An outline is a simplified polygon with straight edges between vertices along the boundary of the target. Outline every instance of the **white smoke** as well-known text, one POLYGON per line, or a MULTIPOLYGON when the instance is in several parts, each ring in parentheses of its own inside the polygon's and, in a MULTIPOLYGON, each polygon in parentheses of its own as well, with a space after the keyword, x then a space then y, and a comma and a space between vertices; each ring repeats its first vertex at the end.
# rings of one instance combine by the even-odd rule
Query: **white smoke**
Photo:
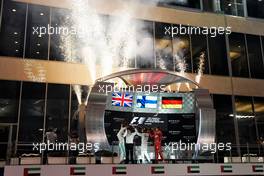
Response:
POLYGON ((205 62, 205 54, 206 53, 202 52, 199 58, 198 69, 197 76, 196 74, 195 81, 198 83, 200 83, 202 75, 203 75, 205 62))
POLYGON ((179 70, 179 73, 182 75, 184 75, 185 71, 186 73, 187 65, 184 57, 180 57, 180 56, 179 54, 175 54, 174 57, 176 66, 176 70, 179 70))
POLYGON ((82 102, 81 97, 82 93, 81 86, 79 85, 74 85, 72 86, 77 98, 79 104, 83 103, 82 102))
MULTIPOLYGON (((175 60, 176 66, 176 70, 179 70, 179 74, 182 76, 184 76, 187 66, 186 61, 185 63, 185 59, 180 57, 179 54, 175 54, 174 58, 175 60)), ((177 90, 179 92, 182 85, 182 83, 178 83, 176 84, 177 90)))
MULTIPOLYGON (((137 56, 145 62, 148 62, 148 59, 153 59, 153 37, 146 29, 145 23, 139 20, 133 19, 138 8, 135 1, 127 1, 124 4, 124 10, 114 12, 115 17, 108 17, 100 15, 96 10, 89 2, 88 0, 72 0, 71 7, 72 7, 71 16, 65 22, 65 26, 70 26, 76 30, 76 35, 60 35, 60 47, 62 50, 66 62, 75 62, 85 64, 92 80, 92 85, 96 80, 96 78, 108 75, 112 73, 114 67, 120 67, 124 69, 127 69, 137 56)), ((177 53, 175 56, 176 66, 177 70, 180 70, 180 74, 184 74, 186 70, 185 58, 177 53)), ((161 58, 159 59, 160 63, 158 63, 162 69, 166 69, 166 60, 161 57, 163 56, 156 55, 161 58)), ((151 4, 156 5, 162 1, 154 0, 151 4)), ((74 89, 77 95, 82 91, 80 91, 75 87, 74 89)))
POLYGON ((160 53, 157 53, 156 55, 158 64, 160 69, 165 70, 167 69, 166 63, 164 59, 162 57, 160 53))
MULTIPOLYGON (((136 58, 136 54, 143 56, 142 59, 151 57, 146 56, 153 52, 153 43, 151 48, 149 45, 153 40, 145 29, 144 23, 143 23, 132 18, 137 7, 128 3, 127 4, 126 10, 115 12, 116 17, 104 17, 98 14, 95 9, 91 6, 87 0, 72 0, 71 8, 72 6, 71 17, 65 20, 64 25, 76 29, 76 35, 60 35, 60 47, 64 56, 65 61, 81 63, 86 65, 93 83, 94 83, 97 77, 101 77, 112 73, 113 67, 120 67, 127 69, 132 61, 136 58), (143 39, 142 41, 138 41, 139 37, 143 39)), ((75 93, 79 95, 81 91, 74 86, 75 93)))

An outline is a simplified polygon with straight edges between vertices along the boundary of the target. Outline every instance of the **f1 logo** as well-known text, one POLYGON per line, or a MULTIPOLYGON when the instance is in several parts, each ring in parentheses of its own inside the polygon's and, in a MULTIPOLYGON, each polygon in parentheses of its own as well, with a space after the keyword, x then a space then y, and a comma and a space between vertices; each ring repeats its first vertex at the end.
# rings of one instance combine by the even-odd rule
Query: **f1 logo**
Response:
POLYGON ((132 124, 137 125, 142 125, 144 122, 146 118, 147 117, 134 117, 130 123, 130 124, 134 125, 132 124))

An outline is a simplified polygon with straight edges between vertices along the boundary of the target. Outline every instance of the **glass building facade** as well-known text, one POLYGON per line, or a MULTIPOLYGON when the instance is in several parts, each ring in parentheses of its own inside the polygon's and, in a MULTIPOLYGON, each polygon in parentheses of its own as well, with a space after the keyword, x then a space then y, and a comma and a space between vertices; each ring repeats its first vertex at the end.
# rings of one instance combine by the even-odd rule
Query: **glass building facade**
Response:
MULTIPOLYGON (((264 81, 264 36, 234 32, 230 35, 221 35, 214 37, 202 34, 198 35, 191 34, 172 36, 165 35, 163 29, 167 26, 173 27, 180 24, 175 24, 152 21, 142 20, 146 25, 147 36, 138 35, 138 41, 147 46, 148 55, 141 55, 141 52, 135 54, 135 57, 129 65, 134 68, 160 68, 164 66, 171 71, 178 71, 173 55, 179 54, 186 59, 186 72, 193 73, 198 73, 197 62, 201 52, 205 54, 204 74, 215 76, 258 79, 264 81), (179 49, 184 52, 179 53, 179 49)), ((32 152, 31 142, 43 142, 46 129, 56 127, 58 131, 58 141, 67 143, 70 129, 70 120, 77 107, 77 101, 71 86, 67 84, 37 83, 21 81, 0 80, 0 160, 5 160, 13 155, 18 155, 27 152, 32 152)), ((55 35, 50 36, 46 34, 42 36, 33 35, 33 26, 59 25, 71 10, 23 3, 7 0, 1 0, 1 7, 0 56, 15 57, 19 59, 31 59, 57 61, 64 61, 64 57, 58 45, 60 37, 55 35)), ((257 144, 264 139, 264 97, 233 95, 213 94, 212 96, 216 113, 216 136, 217 142, 231 142, 235 146, 231 154, 241 156, 246 153, 249 145, 253 154, 264 154, 264 148, 257 144)), ((158 5, 175 8, 190 8, 203 11, 238 16, 264 19, 264 1, 250 0, 176 0, 172 2, 164 1, 158 5)), ((229 153, 219 153, 219 161, 224 155, 229 157, 229 153)), ((107 20, 110 16, 103 16, 107 20)))
POLYGON ((161 1, 160 5, 173 8, 180 8, 178 7, 190 8, 202 11, 216 13, 224 14, 229 15, 246 17, 259 18, 264 18, 264 14, 263 7, 264 9, 264 4, 263 0, 196 0, 198 1, 192 0, 179 0, 169 1, 163 0, 165 1, 161 1))

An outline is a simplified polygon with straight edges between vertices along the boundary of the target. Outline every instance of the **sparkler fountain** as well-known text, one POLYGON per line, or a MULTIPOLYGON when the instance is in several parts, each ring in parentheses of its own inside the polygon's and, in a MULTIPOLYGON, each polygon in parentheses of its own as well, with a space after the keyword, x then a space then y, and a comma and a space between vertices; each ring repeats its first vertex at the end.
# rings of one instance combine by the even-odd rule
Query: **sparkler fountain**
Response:
POLYGON ((198 68, 198 72, 195 78, 195 81, 198 83, 200 83, 202 75, 203 75, 205 62, 205 54, 206 53, 202 52, 199 58, 198 68))
MULTIPOLYGON (((69 26, 77 31, 75 35, 60 35, 60 46, 66 62, 77 62, 86 65, 90 75, 91 80, 91 84, 86 86, 88 90, 83 90, 83 86, 77 85, 73 85, 73 89, 77 97, 79 105, 78 109, 75 114, 76 118, 78 115, 79 125, 82 131, 84 131, 85 112, 91 90, 97 78, 111 74, 113 72, 113 68, 122 67, 122 71, 128 69, 130 61, 130 59, 135 58, 135 54, 137 51, 141 51, 140 48, 144 48, 144 39, 140 42, 136 38, 146 38, 149 34, 143 30, 145 26, 143 23, 131 18, 135 12, 136 13, 134 4, 125 4, 130 8, 123 8, 127 10, 125 11, 114 12, 118 17, 101 17, 92 6, 88 0, 73 0, 71 6, 72 7, 71 16, 65 20, 65 26, 69 26), (84 92, 86 97, 82 98, 84 92)), ((184 76, 186 69, 185 59, 177 54, 174 57, 177 69, 184 76)), ((144 52, 149 51, 145 48, 140 55, 149 54, 144 52)), ((162 69, 166 69, 166 63, 161 63, 162 69)), ((189 89, 190 89, 187 82, 186 85, 189 89)), ((177 86, 179 90, 181 85, 177 86)), ((162 58, 161 62, 165 62, 162 58)), ((181 52, 179 47, 179 52, 181 52)))
POLYGON ((78 109, 75 113, 74 117, 78 117, 80 134, 83 133, 85 124, 86 108, 90 93, 97 77, 102 77, 112 73, 112 68, 118 66, 123 68, 123 70, 127 69, 129 65, 130 59, 134 57, 137 49, 136 36, 136 28, 138 24, 134 19, 133 21, 130 14, 134 12, 132 7, 130 11, 124 11, 120 12, 120 18, 108 18, 108 23, 106 23, 106 19, 98 14, 94 8, 92 8, 90 2, 86 0, 73 0, 71 6, 72 8, 71 17, 65 20, 65 25, 75 29, 77 35, 60 35, 60 47, 64 55, 65 61, 70 62, 78 62, 86 65, 92 80, 91 86, 86 84, 87 90, 83 90, 81 85, 73 85, 73 89, 77 97, 79 105, 78 109), (86 94, 86 98, 82 99, 83 92, 86 94), (74 57, 80 53, 80 58, 74 57))

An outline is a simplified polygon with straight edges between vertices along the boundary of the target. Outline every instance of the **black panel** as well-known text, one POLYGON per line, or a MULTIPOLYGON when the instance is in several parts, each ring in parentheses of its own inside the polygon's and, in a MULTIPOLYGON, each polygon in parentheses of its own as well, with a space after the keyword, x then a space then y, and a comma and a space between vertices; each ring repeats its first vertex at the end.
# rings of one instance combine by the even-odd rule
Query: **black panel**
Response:
POLYGON ((48 31, 48 26, 50 22, 50 8, 45 6, 31 5, 29 5, 27 27, 26 51, 26 56, 27 58, 40 59, 44 59, 44 60, 48 59, 48 43, 49 38, 48 31))
POLYGON ((261 41, 259 36, 251 35, 246 35, 247 40, 248 52, 248 56, 250 68, 251 76, 252 78, 256 78, 263 79, 264 77, 264 68, 262 55, 261 50, 261 41))
POLYGON ((214 75, 221 75, 228 76, 229 74, 228 67, 227 56, 226 45, 225 36, 219 35, 220 36, 213 37, 209 37, 209 46, 210 60, 211 74, 214 75))
POLYGON ((153 129, 157 127, 161 129, 163 133, 163 143, 176 142, 181 140, 183 142, 187 142, 191 143, 196 142, 195 114, 162 114, 140 113, 135 113, 115 111, 105 111, 105 119, 104 121, 105 125, 105 129, 108 140, 111 145, 113 142, 118 141, 116 135, 120 128, 122 122, 126 122, 129 124, 138 128, 144 128, 153 129))
POLYGON ((0 55, 3 56, 8 56, 21 57, 23 56, 24 40, 25 29, 26 7, 27 5, 23 3, 18 3, 13 1, 7 0, 5 0, 4 3, 2 15, 2 19, 0 37, 0 55))
POLYGON ((49 84, 48 87, 47 105, 46 122, 46 130, 51 129, 57 129, 58 141, 65 142, 67 141, 68 137, 68 129, 69 109, 69 104, 70 86, 66 85, 53 84, 49 84))
POLYGON ((248 62, 246 51, 245 38, 244 34, 236 33, 232 33, 229 37, 230 52, 230 56, 232 67, 232 72, 233 76, 242 77, 249 77, 248 62))
POLYGON ((0 123, 16 123, 18 118, 18 109, 20 90, 20 82, 10 81, 0 81, 0 123))
POLYGON ((262 0, 247 0, 247 4, 248 16, 253 17, 260 18, 264 18, 264 1, 262 0))
POLYGON ((24 82, 23 84, 22 93, 21 108, 21 112, 19 130, 19 143, 25 143, 40 142, 42 141, 43 133, 44 114, 45 108, 45 94, 46 84, 24 82))

